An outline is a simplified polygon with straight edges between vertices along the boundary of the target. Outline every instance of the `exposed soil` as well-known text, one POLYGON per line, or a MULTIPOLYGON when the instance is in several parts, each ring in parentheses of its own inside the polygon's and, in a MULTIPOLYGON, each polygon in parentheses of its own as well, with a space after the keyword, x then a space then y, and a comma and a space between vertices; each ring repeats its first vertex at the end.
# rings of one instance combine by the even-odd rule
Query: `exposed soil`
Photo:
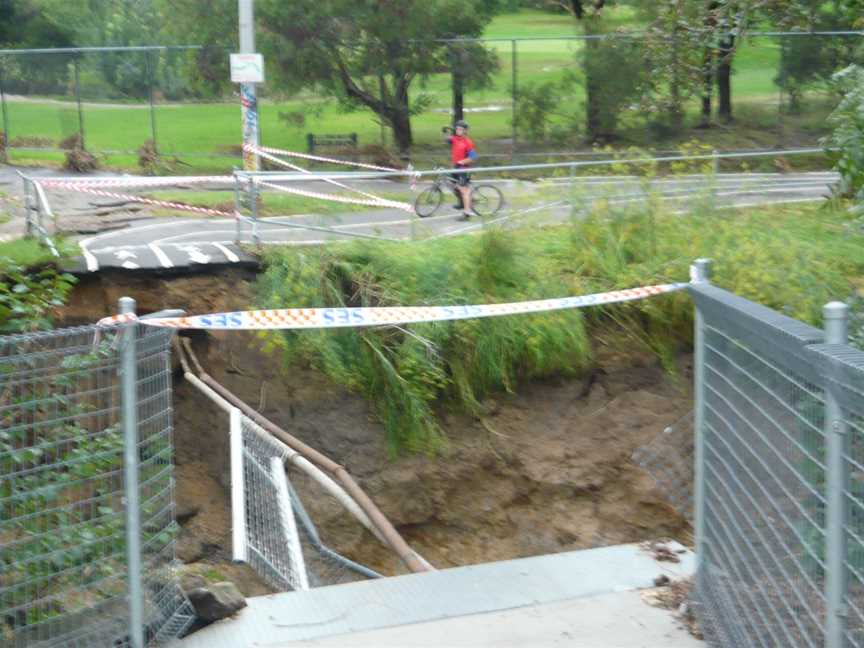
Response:
MULTIPOLYGON (((651 354, 629 349, 619 336, 595 337, 596 370, 584 379, 553 380, 527 385, 516 395, 504 393, 485 403, 487 415, 480 420, 442 408, 441 417, 450 442, 439 457, 410 457, 391 462, 386 455, 383 428, 374 420, 364 400, 346 391, 312 369, 284 368, 280 358, 260 350, 260 340, 250 333, 195 334, 192 342, 205 368, 216 379, 277 424, 347 467, 414 548, 438 568, 665 537, 688 541, 688 524, 665 502, 649 476, 630 462, 631 453, 685 415, 691 408, 689 358, 682 356, 677 380, 665 373, 651 354)), ((227 433, 228 417, 175 373, 175 429, 178 517, 184 527, 179 550, 181 558, 201 564, 224 566, 230 558, 227 433)), ((65 313, 68 323, 90 322, 113 311, 118 297, 125 293, 138 299, 140 313, 181 305, 194 314, 247 307, 252 300, 253 271, 235 269, 218 276, 191 275, 175 278, 108 276, 87 279, 78 286, 65 313)), ((405 569, 373 536, 351 521, 331 498, 319 495, 298 474, 291 477, 327 545, 383 573, 401 573, 405 569)), ((260 593, 264 586, 235 566, 230 576, 246 594, 260 593)))

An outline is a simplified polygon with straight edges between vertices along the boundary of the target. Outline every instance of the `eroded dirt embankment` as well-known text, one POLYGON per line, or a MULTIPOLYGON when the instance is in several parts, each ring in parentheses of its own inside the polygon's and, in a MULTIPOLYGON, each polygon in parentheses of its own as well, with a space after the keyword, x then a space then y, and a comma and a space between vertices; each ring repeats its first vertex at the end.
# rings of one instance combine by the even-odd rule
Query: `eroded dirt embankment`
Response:
MULTIPOLYGON (((596 370, 582 379, 552 380, 523 386, 518 395, 502 394, 484 403, 487 415, 479 419, 441 409, 441 418, 450 443, 439 457, 409 457, 394 462, 387 459, 383 428, 374 420, 364 400, 335 385, 315 370, 301 367, 286 368, 278 356, 263 352, 253 333, 218 333, 193 335, 194 346, 207 372, 273 421, 347 467, 411 544, 435 566, 445 567, 663 537, 686 540, 689 532, 685 521, 662 499, 649 476, 630 463, 630 454, 690 411, 689 359, 682 356, 677 380, 664 372, 651 354, 628 349, 616 335, 595 335, 596 370)), ((238 582, 247 595, 260 592, 260 585, 225 566, 230 556, 227 433, 227 418, 185 381, 175 372, 174 394, 178 513, 183 526, 180 555, 187 562, 210 564, 238 582)), ((107 275, 83 279, 64 314, 68 323, 84 323, 113 312, 118 298, 124 294, 138 299, 139 312, 181 307, 193 314, 246 308, 253 302, 254 271, 235 269, 216 275, 189 275, 170 278, 107 275)), ((387 573, 403 571, 397 560, 363 529, 349 520, 329 497, 306 497, 306 505, 327 544, 355 559, 387 573)), ((294 481, 301 493, 312 493, 298 475, 294 481)))

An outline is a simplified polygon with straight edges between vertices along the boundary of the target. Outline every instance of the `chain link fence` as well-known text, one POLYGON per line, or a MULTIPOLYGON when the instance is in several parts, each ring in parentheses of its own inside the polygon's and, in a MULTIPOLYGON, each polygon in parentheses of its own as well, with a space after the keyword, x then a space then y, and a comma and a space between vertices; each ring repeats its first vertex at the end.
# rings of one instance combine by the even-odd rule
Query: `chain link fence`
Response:
MULTIPOLYGON (((136 644, 130 633, 129 583, 131 579, 127 541, 127 510, 130 500, 124 473, 123 400, 120 382, 123 327, 88 327, 0 338, 0 592, 0 644, 7 646, 122 646, 136 644)), ((140 556, 145 642, 162 643, 180 635, 192 620, 194 612, 174 580, 175 535, 172 454, 172 421, 169 346, 171 331, 138 329, 135 349, 138 432, 137 449, 140 514, 140 556)))
MULTIPOLYGON (((651 81, 658 72, 650 36, 645 33, 525 38, 457 39, 440 43, 443 66, 411 87, 414 163, 426 167, 445 158, 439 129, 462 113, 486 162, 569 158, 589 154, 583 142, 627 141, 658 154, 676 147, 685 132, 695 140, 705 140, 707 124, 722 120, 726 142, 736 131, 751 148, 790 148, 815 145, 829 131, 824 119, 838 102, 831 75, 851 63, 862 63, 860 32, 752 32, 736 43, 724 101, 732 113, 719 115, 718 76, 725 57, 712 56, 713 67, 694 73, 700 64, 685 58, 670 60, 662 69, 662 87, 675 85, 676 90, 662 91, 651 81), (704 102, 713 107, 703 115, 704 102)), ((225 167, 240 157, 237 89, 228 82, 227 50, 194 46, 147 46, 35 50, 0 50, 0 106, 6 151, 23 160, 40 160, 49 152, 82 146, 91 152, 124 157, 123 164, 132 164, 147 141, 153 143, 149 153, 184 158, 214 157, 225 167)), ((366 109, 344 125, 347 118, 334 98, 311 88, 292 94, 272 82, 260 86, 259 121, 265 142, 294 150, 306 150, 309 137, 325 138, 350 131, 358 136, 357 155, 387 160, 394 145, 392 134, 377 115, 366 109)), ((691 58, 695 47, 707 56, 717 45, 687 43, 691 58)))

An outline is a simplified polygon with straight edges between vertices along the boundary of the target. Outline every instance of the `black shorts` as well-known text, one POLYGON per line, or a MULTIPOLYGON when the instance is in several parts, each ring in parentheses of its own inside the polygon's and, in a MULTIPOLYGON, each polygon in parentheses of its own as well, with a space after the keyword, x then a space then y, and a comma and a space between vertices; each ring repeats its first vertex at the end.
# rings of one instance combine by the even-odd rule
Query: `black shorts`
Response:
POLYGON ((470 179, 471 177, 469 173, 463 171, 461 172, 451 173, 450 176, 456 183, 460 187, 467 187, 470 183, 470 179))

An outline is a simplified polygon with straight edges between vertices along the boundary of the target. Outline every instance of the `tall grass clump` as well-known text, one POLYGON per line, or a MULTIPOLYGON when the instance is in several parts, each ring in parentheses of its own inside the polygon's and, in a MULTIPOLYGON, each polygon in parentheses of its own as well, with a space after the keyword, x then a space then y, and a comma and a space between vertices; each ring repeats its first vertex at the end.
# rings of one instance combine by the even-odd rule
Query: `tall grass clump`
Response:
MULTIPOLYGON (((267 334, 268 342, 284 350, 287 362, 306 361, 319 368, 339 383, 366 395, 386 427, 391 453, 435 450, 444 440, 433 409, 442 397, 473 413, 481 413, 483 397, 496 390, 513 390, 519 380, 558 374, 575 374, 590 365, 590 349, 581 311, 563 311, 549 314, 418 324, 407 327, 368 328, 267 334)), ((453 305, 513 301, 558 296, 569 292, 552 265, 533 258, 513 233, 490 231, 483 235, 416 245, 359 242, 337 248, 273 251, 267 258, 268 268, 260 283, 263 306, 274 308, 290 305, 333 306, 453 305)))
MULTIPOLYGON (((308 307, 478 304, 560 297, 674 281, 686 281, 691 260, 701 256, 715 259, 717 285, 800 319, 818 324, 823 303, 849 295, 853 277, 864 277, 864 237, 849 225, 851 216, 842 208, 770 208, 744 213, 706 209, 682 217, 656 200, 622 211, 601 200, 566 224, 508 230, 486 229, 481 235, 411 243, 357 242, 324 249, 283 248, 269 251, 259 285, 260 307, 308 307)), ((340 384, 365 395, 386 428, 391 453, 433 451, 444 441, 435 410, 446 405, 482 416, 484 398, 495 391, 515 391, 520 381, 555 375, 577 375, 592 368, 591 336, 597 332, 627 333, 627 344, 653 349, 670 369, 675 352, 691 344, 692 304, 684 291, 646 300, 589 309, 404 326, 265 333, 266 341, 283 352, 287 363, 304 363, 317 367, 340 384)))

